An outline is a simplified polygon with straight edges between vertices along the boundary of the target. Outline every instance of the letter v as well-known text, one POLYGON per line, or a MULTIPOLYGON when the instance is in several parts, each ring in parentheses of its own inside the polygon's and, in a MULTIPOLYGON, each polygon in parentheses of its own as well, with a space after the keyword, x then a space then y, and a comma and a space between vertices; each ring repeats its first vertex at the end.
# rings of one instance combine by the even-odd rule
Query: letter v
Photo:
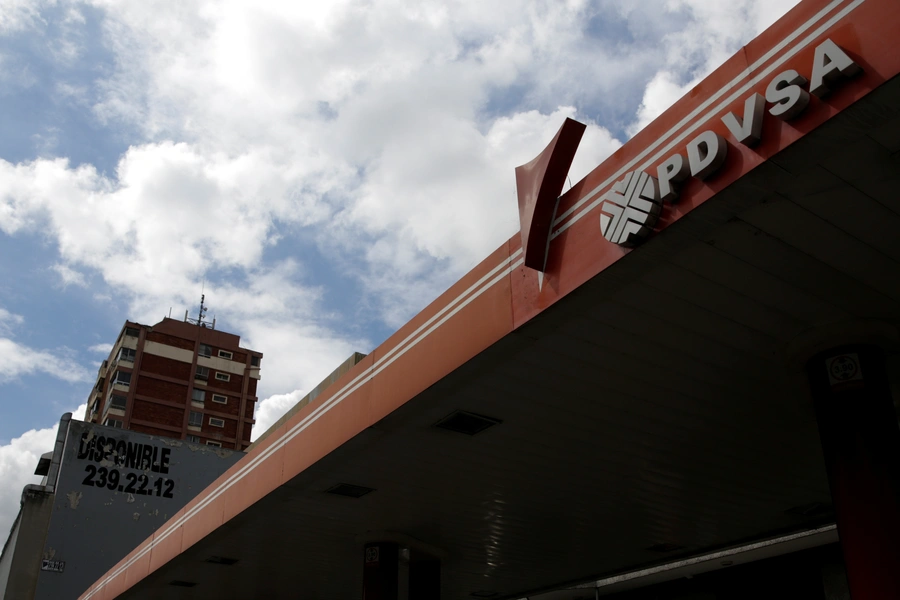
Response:
POLYGON ((738 142, 751 147, 760 141, 762 124, 765 103, 765 99, 760 93, 755 93, 745 101, 743 119, 738 118, 731 111, 722 117, 723 122, 738 142))

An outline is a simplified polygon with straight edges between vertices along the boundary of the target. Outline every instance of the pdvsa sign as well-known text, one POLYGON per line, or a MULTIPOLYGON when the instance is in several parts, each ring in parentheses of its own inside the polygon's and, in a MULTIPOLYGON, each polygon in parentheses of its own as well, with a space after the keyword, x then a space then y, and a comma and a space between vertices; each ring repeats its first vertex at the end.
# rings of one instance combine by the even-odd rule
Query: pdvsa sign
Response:
MULTIPOLYGON (((718 171, 727 157, 728 143, 722 136, 710 129, 701 133, 686 145, 685 154, 675 153, 659 165, 654 176, 641 171, 629 172, 602 196, 600 223, 603 236, 611 242, 625 246, 634 246, 648 236, 657 222, 664 203, 677 201, 680 185, 689 177, 706 179, 718 171)), ((770 104, 768 114, 786 120, 796 118, 808 107, 811 93, 822 98, 842 79, 856 75, 862 70, 849 56, 830 39, 826 39, 815 51, 810 80, 792 69, 782 72, 773 78, 767 86, 765 96, 755 93, 746 98, 742 117, 728 111, 721 119, 736 143, 752 146, 760 141, 766 104, 770 104)))

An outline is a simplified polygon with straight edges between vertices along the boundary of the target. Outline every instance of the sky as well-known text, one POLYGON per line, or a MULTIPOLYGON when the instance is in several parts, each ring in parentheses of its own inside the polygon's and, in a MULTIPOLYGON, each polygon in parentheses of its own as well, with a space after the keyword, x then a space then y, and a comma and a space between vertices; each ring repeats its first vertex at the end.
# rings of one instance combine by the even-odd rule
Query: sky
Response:
POLYGON ((79 420, 99 367, 126 319, 147 324, 197 311, 201 292, 218 329, 239 334, 244 346, 264 352, 254 438, 355 351, 367 353, 518 230, 514 169, 540 153, 567 116, 588 124, 570 175, 574 183, 796 3, 792 0, 332 0, 324 1, 209 0, 0 0, 0 482, 0 536, 4 541, 17 512, 23 485, 40 482, 33 474, 39 455, 51 449, 60 415, 71 411, 79 420))

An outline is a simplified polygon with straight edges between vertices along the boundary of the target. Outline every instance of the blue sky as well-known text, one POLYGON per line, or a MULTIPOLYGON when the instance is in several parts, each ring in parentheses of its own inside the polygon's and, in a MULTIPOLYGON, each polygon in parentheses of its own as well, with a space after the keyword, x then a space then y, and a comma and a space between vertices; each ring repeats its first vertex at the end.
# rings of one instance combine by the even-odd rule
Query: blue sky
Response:
POLYGON ((571 175, 578 179, 788 8, 776 0, 527 1, 523 0, 293 3, 181 0, 168 2, 0 0, 0 366, 0 474, 9 489, 0 495, 0 533, 7 531, 38 454, 49 449, 59 415, 84 404, 101 360, 126 319, 149 323, 196 308, 202 288, 219 327, 242 335, 245 345, 264 352, 257 434, 354 351, 367 352, 517 230, 513 169, 538 153, 568 115, 589 124, 571 175))

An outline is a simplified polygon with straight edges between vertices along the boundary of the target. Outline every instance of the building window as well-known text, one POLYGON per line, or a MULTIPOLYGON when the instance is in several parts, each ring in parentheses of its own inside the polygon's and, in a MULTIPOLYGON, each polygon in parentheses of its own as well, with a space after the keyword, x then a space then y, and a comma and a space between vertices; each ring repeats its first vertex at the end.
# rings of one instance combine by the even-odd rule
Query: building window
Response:
POLYGON ((198 355, 206 357, 210 357, 212 354, 212 349, 210 345, 204 344, 199 344, 198 355))
POLYGON ((188 425, 191 426, 198 426, 196 427, 202 426, 202 413, 194 411, 190 411, 189 416, 188 425))
POLYGON ((123 421, 116 419, 108 418, 104 421, 104 425, 111 427, 118 428, 123 428, 123 421))
POLYGON ((186 439, 189 443, 200 443, 200 439, 198 436, 192 435, 188 435, 187 434, 186 439))
POLYGON ((225 423, 225 419, 210 417, 209 419, 209 423, 211 426, 218 427, 224 427, 225 423))
POLYGON ((209 368, 207 367, 199 366, 196 368, 195 379, 205 380, 204 381, 208 380, 209 372, 209 368))
POLYGON ((125 330, 125 334, 126 336, 135 337, 139 337, 139 329, 131 327, 126 327, 125 330))
POLYGON ((192 401, 202 403, 205 401, 205 391, 198 389, 192 389, 192 401))
POLYGON ((135 349, 127 348, 124 347, 120 349, 118 360, 130 362, 134 362, 136 354, 135 349))
POLYGON ((111 381, 111 385, 121 385, 127 387, 130 385, 131 379, 131 372, 116 371, 111 381))
POLYGON ((212 397, 212 401, 218 403, 223 404, 227 404, 228 400, 227 396, 217 394, 213 394, 212 397))
POLYGON ((261 360, 259 356, 251 356, 251 366, 255 367, 259 367, 260 365, 260 360, 261 360))
POLYGON ((230 374, 219 372, 218 372, 214 375, 217 380, 226 382, 230 381, 230 374))
POLYGON ((127 404, 127 400, 125 396, 119 395, 112 395, 110 399, 110 408, 116 409, 125 410, 127 404))
POLYGON ((217 441, 209 440, 207 440, 206 445, 216 447, 222 447, 222 443, 217 441))

